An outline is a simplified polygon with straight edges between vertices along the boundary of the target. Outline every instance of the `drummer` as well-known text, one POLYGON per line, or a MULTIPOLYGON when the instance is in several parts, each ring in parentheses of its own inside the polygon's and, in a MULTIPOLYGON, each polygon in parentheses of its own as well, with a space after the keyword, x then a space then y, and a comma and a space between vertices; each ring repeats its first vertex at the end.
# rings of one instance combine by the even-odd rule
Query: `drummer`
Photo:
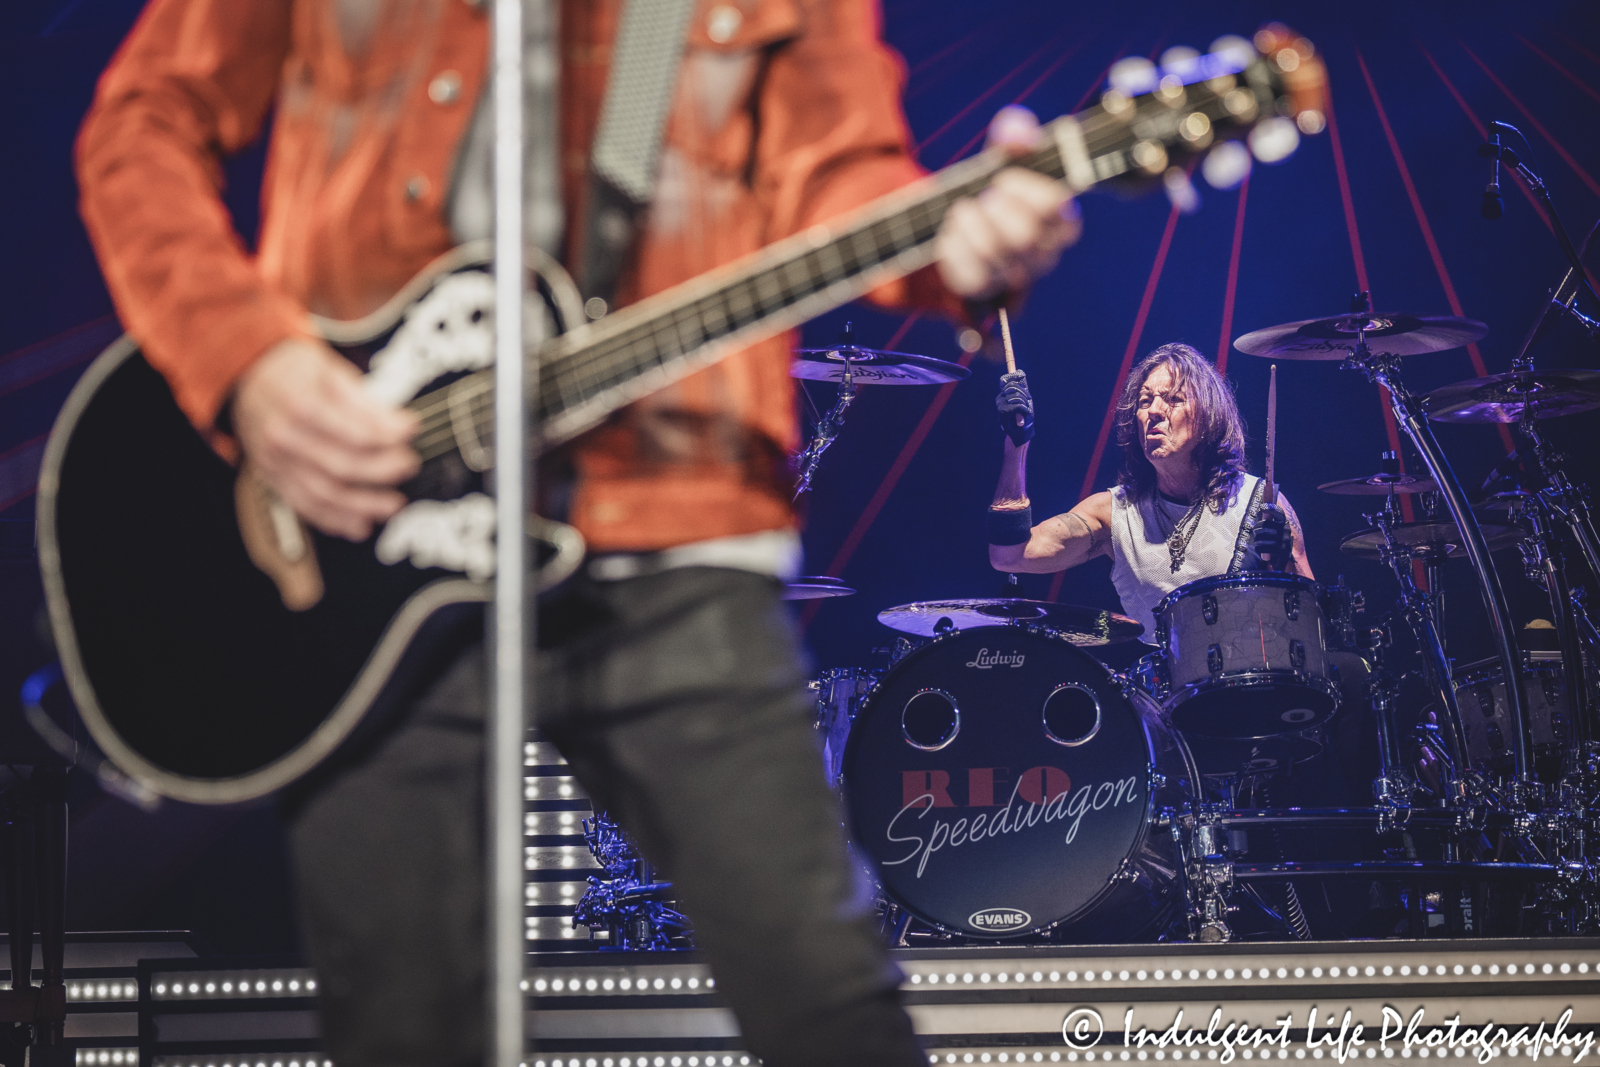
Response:
POLYGON ((1276 507, 1268 503, 1266 483, 1246 472, 1244 427, 1230 384, 1200 352, 1187 344, 1173 343, 1155 348, 1132 369, 1117 405, 1115 428, 1124 459, 1115 487, 1087 497, 1069 511, 1033 524, 1025 477, 1028 444, 1034 433, 1033 403, 1022 371, 1003 375, 997 407, 1006 438, 1001 473, 989 514, 989 558, 995 569, 1013 574, 1064 571, 1102 555, 1113 559, 1112 579, 1126 614, 1145 624, 1147 638, 1155 633, 1154 607, 1171 591, 1197 579, 1263 569, 1284 570, 1311 578, 1299 521, 1280 493, 1276 507))

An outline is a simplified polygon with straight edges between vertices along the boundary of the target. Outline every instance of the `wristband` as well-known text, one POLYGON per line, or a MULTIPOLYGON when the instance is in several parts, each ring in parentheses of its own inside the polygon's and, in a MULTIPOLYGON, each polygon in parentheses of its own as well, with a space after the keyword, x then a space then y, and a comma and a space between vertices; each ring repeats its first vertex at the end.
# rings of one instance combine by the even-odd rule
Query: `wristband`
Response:
POLYGON ((1010 546, 1027 543, 1031 537, 1031 506, 1020 509, 999 509, 991 508, 988 513, 988 541, 991 545, 1010 546))

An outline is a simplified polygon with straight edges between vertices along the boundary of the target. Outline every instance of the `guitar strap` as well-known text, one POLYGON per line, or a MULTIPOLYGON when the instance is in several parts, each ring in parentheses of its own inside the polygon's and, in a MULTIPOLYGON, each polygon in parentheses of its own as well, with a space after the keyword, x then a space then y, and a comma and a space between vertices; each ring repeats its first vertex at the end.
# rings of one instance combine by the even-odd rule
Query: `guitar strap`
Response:
MULTIPOLYGON (((662 141, 695 0, 625 0, 605 97, 591 155, 581 253, 577 263, 578 283, 584 297, 591 302, 597 298, 608 305, 655 187, 662 141)), ((591 303, 595 319, 606 310, 591 303)))

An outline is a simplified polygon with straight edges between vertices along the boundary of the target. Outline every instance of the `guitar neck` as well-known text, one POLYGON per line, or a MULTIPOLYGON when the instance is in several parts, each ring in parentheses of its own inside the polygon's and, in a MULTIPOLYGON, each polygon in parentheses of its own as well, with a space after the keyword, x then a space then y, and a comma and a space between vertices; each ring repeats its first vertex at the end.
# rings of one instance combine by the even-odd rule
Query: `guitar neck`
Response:
POLYGON ((1060 145, 1055 139, 1016 161, 993 151, 971 158, 878 201, 857 215, 811 228, 719 270, 686 282, 560 337, 543 351, 538 417, 545 446, 559 444, 598 423, 612 411, 756 341, 784 331, 932 262, 935 234, 954 201, 978 192, 1007 164, 1022 166, 1059 180, 1065 176, 1060 145))
MULTIPOLYGON (((1237 135, 1279 112, 1310 113, 1321 106, 1321 63, 1300 63, 1298 79, 1286 77, 1276 39, 1264 54, 1244 63, 1219 53, 1192 61, 1184 77, 1162 76, 1150 91, 1131 98, 1112 89, 1094 107, 1045 125, 1038 147, 1019 156, 994 148, 947 168, 840 219, 819 224, 718 269, 647 298, 552 340, 540 349, 535 415, 541 449, 558 445, 601 423, 609 414, 755 342, 781 332, 933 262, 937 230, 954 202, 982 191, 1002 168, 1021 167, 1062 182, 1075 194, 1122 175, 1158 178, 1179 158, 1203 151, 1219 138, 1237 135)), ((490 439, 492 371, 481 371, 449 388, 452 418, 469 413, 478 440, 490 439)), ((448 406, 432 396, 422 399, 436 413, 448 406)), ((440 448, 452 447, 447 435, 440 435, 440 448)))

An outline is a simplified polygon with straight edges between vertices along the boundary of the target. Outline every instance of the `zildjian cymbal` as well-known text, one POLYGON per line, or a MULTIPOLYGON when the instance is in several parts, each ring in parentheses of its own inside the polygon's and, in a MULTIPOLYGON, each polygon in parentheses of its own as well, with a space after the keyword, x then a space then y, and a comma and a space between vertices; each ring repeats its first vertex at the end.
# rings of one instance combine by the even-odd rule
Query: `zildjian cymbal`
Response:
POLYGON ((1338 495, 1386 496, 1393 494, 1412 494, 1438 491, 1438 484, 1430 478, 1421 478, 1408 474, 1396 474, 1380 473, 1363 477, 1339 480, 1322 484, 1317 487, 1322 492, 1338 495))
POLYGON ((1247 354, 1294 360, 1343 360, 1353 351, 1363 328, 1370 348, 1377 353, 1405 356, 1448 350, 1474 342, 1487 334, 1488 326, 1475 320, 1457 317, 1363 312, 1303 321, 1268 327, 1248 333, 1235 340, 1234 347, 1247 354))
POLYGON ((1145 627, 1136 620, 1104 609, 1017 598, 997 598, 916 602, 886 609, 878 614, 878 621, 894 629, 924 637, 936 636, 947 631, 1020 622, 1038 625, 1058 632, 1079 647, 1091 647, 1135 639, 1142 635, 1145 627))
POLYGON ((799 576, 785 583, 782 600, 807 600, 855 595, 856 589, 847 586, 839 579, 827 576, 799 576))
POLYGON ((953 362, 915 354, 878 350, 851 345, 839 345, 828 348, 798 349, 790 371, 792 377, 839 383, 844 377, 845 365, 848 360, 853 383, 861 385, 935 385, 964 380, 971 374, 969 369, 953 362))
POLYGON ((1583 368, 1551 371, 1516 371, 1451 384, 1432 391, 1423 398, 1424 409, 1431 420, 1445 422, 1494 423, 1515 423, 1521 420, 1525 409, 1531 409, 1533 417, 1541 419, 1575 414, 1600 408, 1600 372, 1583 368))
MULTIPOLYGON (((1459 558, 1466 556, 1465 539, 1459 528, 1452 520, 1397 523, 1390 528, 1396 543, 1409 549, 1414 558, 1438 557, 1459 558)), ((1340 543, 1341 551, 1363 559, 1380 560, 1385 540, 1382 530, 1376 526, 1346 536, 1340 543)), ((1479 528, 1491 552, 1513 547, 1527 536, 1526 530, 1516 526, 1480 524, 1479 528)))

